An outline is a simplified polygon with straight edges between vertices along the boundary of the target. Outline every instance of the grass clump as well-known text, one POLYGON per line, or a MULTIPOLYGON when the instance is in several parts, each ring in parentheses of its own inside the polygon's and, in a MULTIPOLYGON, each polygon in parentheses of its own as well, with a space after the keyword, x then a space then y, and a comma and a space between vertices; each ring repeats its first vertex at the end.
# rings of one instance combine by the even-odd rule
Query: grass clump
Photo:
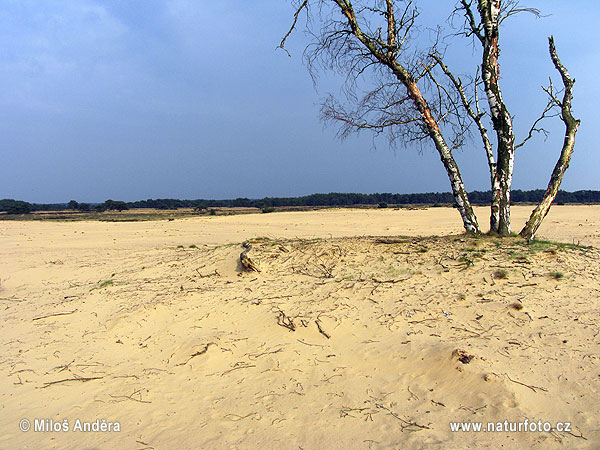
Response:
POLYGON ((111 279, 103 281, 98 283, 98 285, 90 289, 90 293, 91 292, 96 289, 101 289, 108 286, 112 286, 114 283, 112 276, 115 276, 113 275, 115 274, 111 275, 111 279))

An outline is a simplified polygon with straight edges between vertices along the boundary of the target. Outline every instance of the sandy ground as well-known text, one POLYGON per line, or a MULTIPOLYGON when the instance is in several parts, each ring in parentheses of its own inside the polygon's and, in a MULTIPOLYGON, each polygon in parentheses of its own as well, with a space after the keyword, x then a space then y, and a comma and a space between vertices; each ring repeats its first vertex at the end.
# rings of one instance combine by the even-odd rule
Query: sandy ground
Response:
MULTIPOLYGON (((0 228, 0 375, 0 448, 170 449, 220 448, 337 449, 600 448, 600 283, 600 206, 559 206, 553 208, 538 236, 558 241, 596 247, 591 249, 550 244, 527 245, 517 239, 499 240, 463 236, 457 211, 445 207, 422 210, 335 210, 184 219, 172 221, 123 223, 81 222, 2 222, 0 228), (551 422, 550 432, 451 432, 449 422, 523 422, 551 422), (73 432, 77 420, 119 422, 120 432, 73 432), (242 241, 257 237, 249 254, 262 271, 242 274, 239 259, 242 241), (46 426, 67 421, 70 431, 34 432, 37 418, 46 426), (32 429, 26 433, 19 430, 21 418, 30 420, 32 429), (556 429, 556 422, 571 422, 570 432, 556 429)), ((523 225, 530 208, 513 208, 514 229, 523 225)), ((479 210, 480 221, 486 221, 485 209, 479 210)))

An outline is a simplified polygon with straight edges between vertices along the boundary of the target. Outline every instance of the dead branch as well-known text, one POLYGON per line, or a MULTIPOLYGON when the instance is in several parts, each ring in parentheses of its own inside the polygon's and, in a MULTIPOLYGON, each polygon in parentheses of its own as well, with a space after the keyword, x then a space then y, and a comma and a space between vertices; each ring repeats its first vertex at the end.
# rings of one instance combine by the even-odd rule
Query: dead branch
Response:
POLYGON ((300 339, 296 339, 299 340, 297 341, 305 345, 310 346, 325 347, 324 345, 316 344, 312 344, 304 341, 300 339))
POLYGON ((246 249, 240 254, 240 262, 242 266, 245 271, 251 271, 260 272, 260 270, 256 264, 247 254, 253 248, 249 242, 245 242, 241 245, 246 249))
POLYGON ((207 352, 208 349, 210 345, 215 345, 213 344, 215 343, 212 342, 205 344, 203 348, 201 350, 197 351, 190 356, 185 362, 174 365, 177 366, 181 366, 185 365, 192 359, 197 356, 199 356, 207 352))
POLYGON ((256 366, 252 364, 242 363, 244 362, 239 362, 235 364, 233 368, 228 370, 221 373, 220 376, 223 376, 232 372, 236 370, 248 368, 256 367, 256 366))
POLYGON ((554 39, 551 35, 548 39, 550 56, 556 69, 560 73, 564 87, 563 99, 559 102, 554 96, 551 96, 551 100, 559 105, 561 111, 560 116, 565 125, 565 135, 561 152, 558 160, 551 175, 544 197, 531 214, 526 224, 519 234, 526 239, 533 239, 537 231, 543 220, 549 211, 561 185, 564 174, 569 165, 574 148, 575 142, 575 137, 580 124, 580 120, 574 118, 571 112, 571 107, 573 96, 573 89, 575 81, 570 75, 558 56, 555 45, 554 39))
POLYGON ((317 326, 319 332, 328 339, 330 339, 330 335, 327 334, 322 328, 319 321, 317 320, 315 320, 315 322, 317 326))
POLYGON ((67 315, 72 314, 78 311, 77 309, 71 311, 59 312, 50 314, 42 316, 36 317, 32 319, 33 321, 56 316, 67 315))
POLYGON ((516 380, 511 379, 509 375, 507 374, 504 375, 512 382, 526 387, 532 390, 533 392, 537 393, 536 389, 543 390, 541 391, 547 392, 549 391, 545 388, 531 385, 526 384, 516 380))
POLYGON ((248 355, 249 359, 254 360, 258 359, 259 357, 271 354, 273 354, 281 352, 283 349, 284 348, 279 348, 273 351, 268 351, 256 354, 250 354, 248 355))
POLYGON ((99 377, 83 377, 69 378, 50 382, 44 383, 46 384, 40 388, 45 388, 56 384, 73 381, 77 381, 86 382, 92 380, 101 379, 105 377, 101 376, 99 377))
POLYGON ((289 30, 282 39, 278 47, 276 48, 279 48, 283 50, 291 57, 290 53, 289 53, 285 47, 285 44, 287 39, 291 34, 295 28, 297 23, 300 12, 305 8, 308 8, 308 0, 304 0, 295 12, 294 15, 294 19, 292 24, 289 30))
POLYGON ((547 104, 542 113, 535 121, 532 125, 530 129, 526 138, 520 143, 514 146, 515 150, 523 146, 526 142, 532 138, 534 132, 539 133, 543 133, 546 139, 550 133, 546 129, 542 128, 537 128, 538 123, 545 119, 558 116, 558 113, 548 114, 556 107, 554 106, 560 105, 553 93, 553 87, 550 79, 550 84, 548 88, 542 88, 547 92, 550 97, 547 104))
POLYGON ((122 398, 127 399, 141 403, 152 403, 151 401, 147 401, 141 400, 141 389, 138 389, 128 396, 122 395, 114 396, 116 395, 110 395, 110 397, 115 398, 122 398), (132 396, 139 394, 140 398, 140 400, 132 396))
POLYGON ((209 277, 220 276, 216 268, 213 273, 211 273, 204 275, 199 271, 199 268, 196 268, 195 270, 201 278, 205 278, 209 277))
POLYGON ((277 324, 290 330, 291 331, 295 331, 296 327, 294 323, 293 324, 293 319, 287 316, 283 311, 279 310, 277 318, 277 324))

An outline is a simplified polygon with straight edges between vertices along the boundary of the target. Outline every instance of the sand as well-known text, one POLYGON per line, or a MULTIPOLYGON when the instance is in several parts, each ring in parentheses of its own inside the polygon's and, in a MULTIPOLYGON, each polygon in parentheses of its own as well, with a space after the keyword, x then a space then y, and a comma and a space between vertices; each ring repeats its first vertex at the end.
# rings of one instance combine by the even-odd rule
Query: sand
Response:
MULTIPOLYGON (((211 448, 345 449, 600 448, 600 284, 600 206, 555 206, 540 231, 539 237, 581 246, 546 244, 526 245, 518 239, 476 239, 462 235, 458 212, 447 207, 422 210, 335 210, 195 218, 170 221, 122 223, 86 222, 2 222, 0 229, 0 374, 0 448, 172 449, 211 448), (552 423, 550 432, 451 432, 449 422, 521 422, 525 420, 552 423), (120 432, 73 432, 76 421, 89 422, 119 422, 120 432), (242 274, 239 262, 242 241, 254 238, 250 255, 262 271, 242 274), (67 422, 68 431, 34 432, 36 418, 38 427, 67 422), (32 429, 26 433, 19 430, 21 418, 30 420, 32 429), (556 422, 572 422, 569 432, 556 430, 556 422)), ((523 224, 531 208, 513 208, 514 228, 523 224)), ((482 222, 486 220, 485 208, 477 211, 482 222)))

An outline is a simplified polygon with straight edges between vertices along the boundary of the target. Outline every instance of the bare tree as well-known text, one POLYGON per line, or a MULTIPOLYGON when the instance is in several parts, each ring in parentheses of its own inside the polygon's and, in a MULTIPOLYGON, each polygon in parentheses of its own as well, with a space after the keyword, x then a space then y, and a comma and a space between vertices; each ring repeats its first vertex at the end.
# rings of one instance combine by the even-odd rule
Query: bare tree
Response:
MULTIPOLYGON (((549 101, 541 115, 532 125, 526 138, 521 143, 516 144, 511 115, 503 99, 499 81, 500 77, 499 62, 500 46, 499 42, 500 26, 504 20, 516 14, 525 12, 540 16, 538 9, 521 7, 517 0, 477 0, 477 19, 471 0, 461 0, 455 10, 463 13, 465 20, 463 33, 467 36, 473 36, 481 45, 483 50, 481 68, 483 83, 488 102, 489 112, 497 138, 497 163, 493 166, 490 162, 490 171, 492 178, 492 212, 490 221, 491 231, 506 236, 511 232, 510 211, 510 194, 514 164, 515 151, 526 143, 532 136, 534 132, 547 132, 537 126, 544 118, 560 115, 567 128, 562 152, 543 200, 534 211, 525 228, 521 231, 521 235, 532 239, 555 198, 571 156, 579 123, 571 114, 572 91, 574 82, 558 58, 552 37, 549 38, 550 46, 550 56, 556 68, 560 72, 565 89, 562 103, 554 94, 552 84, 544 89, 549 97, 549 101), (555 108, 561 108, 560 114, 554 112, 555 108), (495 207, 499 210, 496 216, 495 207)), ((481 131, 480 121, 478 125, 481 131)))
POLYGON ((355 110, 349 110, 331 97, 324 103, 323 118, 342 122, 342 136, 352 131, 369 129, 379 133, 389 131, 391 141, 402 140, 410 142, 431 139, 447 172, 456 204, 462 218, 465 229, 469 232, 479 233, 480 229, 466 192, 459 168, 451 151, 462 144, 461 136, 465 131, 457 129, 452 145, 448 144, 442 128, 452 123, 449 116, 460 117, 455 103, 448 99, 452 97, 441 85, 435 85, 427 75, 436 62, 428 55, 429 51, 421 52, 412 45, 419 13, 412 1, 398 2, 391 0, 380 0, 354 6, 350 0, 305 0, 298 3, 293 25, 280 44, 283 48, 287 38, 296 25, 300 11, 313 8, 319 11, 323 24, 319 34, 314 34, 315 41, 307 50, 307 58, 310 69, 319 63, 348 75, 348 95, 356 105, 355 110), (377 87, 360 99, 351 89, 357 79, 370 70, 377 80, 377 87), (419 83, 426 86, 424 92, 419 83))
POLYGON ((477 0, 477 15, 470 0, 460 0, 453 13, 464 16, 464 25, 459 33, 472 38, 482 46, 482 63, 471 83, 469 94, 461 79, 453 74, 444 62, 443 53, 438 50, 440 30, 420 49, 417 22, 419 11, 412 0, 303 0, 297 2, 292 26, 281 42, 281 49, 296 26, 300 14, 304 9, 310 18, 318 15, 321 25, 319 32, 311 31, 314 40, 305 54, 312 75, 319 66, 346 74, 346 99, 352 108, 330 96, 324 102, 322 112, 323 119, 341 123, 340 136, 344 137, 353 132, 369 130, 377 134, 386 133, 393 144, 432 141, 448 174, 457 207, 467 231, 479 234, 480 230, 452 151, 462 146, 470 135, 472 123, 478 130, 488 162, 492 191, 490 231, 506 236, 511 232, 510 213, 510 200, 515 150, 522 146, 537 132, 546 132, 537 125, 548 116, 559 115, 567 126, 565 144, 544 198, 521 233, 525 237, 532 238, 554 199, 573 150, 574 139, 579 123, 570 113, 573 82, 558 57, 551 38, 550 55, 565 84, 563 100, 559 102, 551 84, 545 90, 550 99, 541 116, 533 124, 527 136, 520 144, 516 144, 511 115, 503 100, 499 80, 499 27, 505 19, 520 12, 528 12, 539 16, 539 11, 529 8, 521 8, 516 0, 477 0), (375 83, 375 88, 362 95, 358 94, 357 83, 363 76, 375 83), (489 116, 496 135, 496 152, 489 136, 484 121, 489 116), (487 107, 479 103, 479 88, 485 92, 487 107), (560 114, 552 112, 561 108, 560 114))
POLYGON ((561 62, 557 55, 553 37, 549 37, 549 52, 555 67, 560 73, 564 87, 563 97, 560 101, 554 93, 552 83, 546 90, 550 99, 549 104, 560 108, 560 116, 565 125, 565 136, 560 156, 551 175, 549 183, 543 199, 534 210, 531 215, 524 228, 521 230, 520 235, 528 239, 533 239, 537 231, 543 220, 549 211, 552 203, 557 195, 564 173, 568 167, 573 152, 575 141, 575 135, 581 122, 574 118, 571 113, 571 104, 573 96, 573 86, 575 81, 570 76, 568 72, 561 62))

